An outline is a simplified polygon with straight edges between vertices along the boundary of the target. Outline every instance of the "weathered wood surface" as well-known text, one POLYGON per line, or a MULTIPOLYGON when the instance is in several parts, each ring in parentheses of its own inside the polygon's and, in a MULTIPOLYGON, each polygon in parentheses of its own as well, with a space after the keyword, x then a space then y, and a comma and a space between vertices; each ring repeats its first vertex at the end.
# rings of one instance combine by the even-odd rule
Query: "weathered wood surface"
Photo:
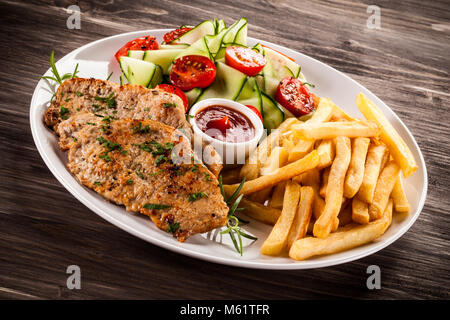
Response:
POLYGON ((73 1, 8 1, 0 0, 1 52, 0 67, 0 298, 142 298, 146 299, 173 298, 211 299, 216 298, 332 298, 337 297, 372 298, 449 298, 450 276, 449 268, 450 154, 449 70, 450 64, 450 9, 448 1, 316 1, 163 1, 79 1, 82 13, 81 30, 66 29, 67 8, 73 1), (167 251, 143 241, 113 226, 91 212, 64 189, 45 166, 33 143, 28 120, 31 96, 39 77, 49 66, 49 54, 53 48, 59 57, 93 40, 133 30, 174 27, 184 24, 193 24, 213 16, 223 17, 228 23, 244 15, 249 18, 249 35, 287 46, 318 59, 351 76, 384 100, 405 122, 416 138, 424 154, 429 174, 429 190, 424 210, 415 225, 397 242, 378 253, 353 263, 316 270, 282 272, 241 269, 204 262, 167 251), (82 268, 82 290, 66 289, 66 267, 75 263, 82 268), (366 267, 373 264, 380 266, 382 271, 382 289, 371 291, 366 288, 366 267), (367 7, 370 3, 381 6, 381 30, 371 30, 366 27, 367 7))

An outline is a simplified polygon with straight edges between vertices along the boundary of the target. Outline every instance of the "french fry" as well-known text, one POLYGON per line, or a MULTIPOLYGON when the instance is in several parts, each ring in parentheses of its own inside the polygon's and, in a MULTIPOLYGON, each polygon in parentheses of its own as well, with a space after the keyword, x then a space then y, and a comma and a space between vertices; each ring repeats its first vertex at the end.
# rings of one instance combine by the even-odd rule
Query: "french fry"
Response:
POLYGON ((274 147, 279 144, 280 136, 285 132, 294 124, 300 122, 295 118, 288 118, 275 130, 261 142, 257 148, 253 151, 247 159, 243 167, 241 168, 240 177, 243 178, 245 177, 247 181, 255 179, 259 176, 259 171, 262 163, 264 163, 274 147))
POLYGON ((274 147, 270 155, 267 160, 262 166, 260 169, 260 175, 269 175, 279 168, 285 165, 287 162, 289 154, 286 148, 278 146, 274 147))
POLYGON ((364 170, 367 153, 370 142, 369 138, 357 137, 352 142, 352 152, 351 161, 347 173, 344 185, 344 194, 347 198, 351 198, 355 196, 359 189, 363 180, 364 174, 364 170))
POLYGON ((400 168, 395 161, 390 161, 383 170, 379 176, 374 194, 373 201, 369 207, 369 215, 371 220, 380 219, 389 201, 389 198, 399 174, 400 168))
POLYGON ((320 174, 316 167, 298 176, 293 178, 293 181, 297 182, 305 186, 309 186, 313 188, 314 192, 313 213, 315 219, 318 219, 323 210, 325 206, 325 201, 321 198, 319 194, 320 184, 320 174))
POLYGON ((328 180, 325 202, 325 207, 322 213, 315 223, 313 232, 315 237, 324 238, 328 236, 333 226, 333 220, 337 217, 341 207, 343 196, 344 182, 346 173, 350 162, 351 154, 351 143, 349 137, 338 137, 335 139, 336 151, 336 155, 331 168, 328 180))
POLYGON ((357 121, 349 121, 345 122, 341 121, 339 122, 331 122, 310 124, 308 123, 292 125, 292 129, 300 138, 309 140, 332 139, 339 136, 356 137, 377 137, 379 130, 377 123, 370 121, 365 122, 357 121))
MULTIPOLYGON (((304 123, 307 125, 329 121, 332 115, 333 109, 329 104, 329 100, 325 99, 320 99, 319 105, 313 115, 309 120, 304 123)), ((302 158, 311 151, 314 145, 314 140, 308 140, 303 139, 298 141, 294 148, 290 150, 288 162, 292 162, 302 158)))
POLYGON ((405 193, 401 179, 400 175, 396 181, 393 189, 391 195, 392 198, 394 203, 394 207, 396 212, 408 213, 410 209, 410 206, 405 193))
POLYGON ((289 255, 292 259, 299 260, 304 260, 314 256, 336 253, 356 247, 373 241, 382 235, 390 225, 392 220, 392 201, 390 201, 384 213, 383 218, 369 223, 365 225, 354 225, 350 224, 340 229, 335 233, 331 233, 327 238, 320 238, 308 237, 295 241, 290 250, 289 255))
POLYGON ((352 201, 352 220, 357 223, 360 224, 368 224, 370 219, 368 209, 368 204, 365 202, 361 200, 356 197, 354 197, 352 201))
POLYGON ((301 187, 300 200, 295 217, 290 229, 287 242, 288 250, 292 245, 295 240, 305 237, 306 235, 309 223, 312 213, 312 208, 314 197, 314 192, 313 187, 305 186, 301 187))
POLYGON ((359 190, 356 195, 362 200, 368 203, 372 202, 377 180, 379 175, 380 171, 381 164, 386 152, 388 152, 386 147, 383 143, 382 145, 370 145, 368 151, 365 164, 363 180, 359 190))
MULTIPOLYGON (((271 175, 261 176, 253 180, 247 181, 244 183, 240 193, 245 195, 253 193, 269 187, 272 187, 280 182, 285 181, 297 176, 306 171, 312 169, 316 167, 318 163, 319 157, 316 150, 314 150, 303 158, 278 169, 271 175)), ((239 187, 238 183, 233 185, 225 185, 223 186, 225 193, 229 196, 239 187)))
POLYGON ((360 121, 360 119, 358 119, 348 114, 342 109, 332 102, 330 99, 326 98, 325 98, 330 106, 333 108, 332 117, 333 120, 339 120, 356 121, 360 121))
POLYGON ((317 148, 317 149, 319 156, 319 163, 317 167, 319 169, 321 169, 327 167, 331 165, 335 155, 335 151, 334 147, 333 142, 330 138, 326 140, 322 140, 317 148))
POLYGON ((346 225, 352 222, 352 206, 348 204, 347 200, 342 206, 341 210, 338 215, 339 223, 339 227, 345 226, 346 225))
POLYGON ((243 213, 244 213, 254 219, 267 224, 271 225, 275 225, 281 213, 281 211, 277 209, 265 206, 259 203, 254 202, 244 198, 242 198, 240 204, 239 202, 239 207, 244 208, 243 213))
POLYGON ((241 180, 239 175, 241 170, 238 166, 238 168, 235 168, 223 171, 220 173, 222 176, 222 180, 223 184, 230 184, 239 183, 241 180))
POLYGON ((320 196, 324 198, 326 197, 326 191, 327 189, 329 176, 331 168, 325 168, 327 169, 323 170, 322 179, 322 185, 319 192, 320 196))
POLYGON ((252 201, 257 202, 263 204, 269 199, 272 191, 272 187, 269 187, 264 189, 249 195, 248 194, 248 199, 252 201))
POLYGON ((300 195, 300 185, 291 181, 287 181, 286 188, 283 205, 283 209, 280 216, 271 232, 268 237, 264 242, 261 248, 261 253, 267 255, 277 255, 281 253, 286 244, 289 232, 296 213, 299 201, 300 195))
POLYGON ((416 171, 418 167, 412 152, 398 133, 389 122, 378 107, 363 94, 361 92, 357 97, 356 102, 357 106, 366 119, 374 121, 380 126, 380 135, 381 139, 388 147, 394 159, 400 167, 405 178, 409 176, 416 171))
POLYGON ((286 182, 281 182, 274 187, 273 190, 272 196, 269 202, 269 206, 275 208, 280 209, 282 208, 285 190, 285 188, 286 182))

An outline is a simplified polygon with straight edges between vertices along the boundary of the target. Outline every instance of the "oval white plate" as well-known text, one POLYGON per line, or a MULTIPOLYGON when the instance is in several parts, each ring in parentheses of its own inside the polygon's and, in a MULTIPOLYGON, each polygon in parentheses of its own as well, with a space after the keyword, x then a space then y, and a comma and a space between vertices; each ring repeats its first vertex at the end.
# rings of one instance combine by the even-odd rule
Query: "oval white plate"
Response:
MULTIPOLYGON (((101 196, 79 184, 65 167, 66 155, 58 149, 57 138, 43 123, 43 114, 51 95, 48 82, 43 80, 37 84, 31 101, 30 120, 32 134, 36 145, 47 166, 64 187, 92 211, 118 227, 140 238, 159 246, 179 253, 213 262, 243 267, 267 269, 303 269, 324 267, 344 263, 361 258, 376 252, 392 243, 407 231, 418 217, 423 207, 427 191, 427 174, 422 154, 414 138, 408 129, 389 107, 368 90, 344 74, 316 60, 298 52, 267 42, 249 38, 249 46, 261 42, 294 58, 309 81, 317 86, 313 91, 319 96, 328 97, 351 114, 362 117, 355 104, 357 93, 362 92, 378 105, 412 150, 419 166, 418 170, 405 183, 406 193, 411 205, 411 213, 404 219, 395 218, 392 225, 385 234, 374 242, 348 251, 326 256, 322 256, 305 261, 298 262, 285 257, 269 257, 259 254, 259 248, 270 231, 271 227, 253 220, 245 229, 260 239, 253 243, 245 242, 244 257, 238 256, 227 237, 219 244, 220 237, 216 238, 214 234, 193 236, 184 243, 179 243, 168 234, 157 229, 149 219, 143 216, 126 212, 124 208, 105 201, 101 196)), ((76 64, 79 63, 79 77, 91 77, 106 79, 110 72, 115 72, 110 80, 118 82, 120 70, 112 55, 125 43, 137 37, 149 34, 156 36, 159 42, 169 29, 132 32, 110 37, 93 42, 73 51, 58 61, 56 65, 60 73, 72 72, 76 64)))

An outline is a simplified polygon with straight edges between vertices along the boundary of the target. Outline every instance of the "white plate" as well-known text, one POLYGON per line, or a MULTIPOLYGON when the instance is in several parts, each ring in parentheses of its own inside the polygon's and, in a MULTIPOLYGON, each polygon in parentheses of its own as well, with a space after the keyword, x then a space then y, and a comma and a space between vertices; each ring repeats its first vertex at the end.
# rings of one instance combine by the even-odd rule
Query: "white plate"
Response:
MULTIPOLYGON (((411 205, 411 212, 404 220, 394 219, 393 223, 384 235, 372 243, 340 253, 315 258, 305 261, 298 262, 285 257, 271 257, 260 255, 259 249, 270 230, 269 226, 253 221, 245 228, 260 239, 244 248, 244 257, 238 256, 227 237, 222 244, 209 239, 204 235, 197 235, 190 238, 184 243, 179 243, 167 233, 157 229, 149 219, 143 216, 126 212, 124 208, 105 201, 103 197, 79 184, 65 167, 66 155, 59 150, 56 136, 43 124, 43 114, 51 95, 48 89, 48 82, 43 80, 37 84, 31 102, 30 121, 33 138, 39 151, 47 166, 64 187, 92 211, 118 227, 142 239, 164 248, 193 257, 213 262, 242 267, 266 269, 301 269, 316 268, 340 264, 364 257, 384 248, 396 240, 408 230, 419 216, 425 201, 427 190, 427 174, 422 154, 410 131, 390 108, 368 90, 344 74, 316 60, 298 52, 267 42, 249 38, 250 45, 260 42, 284 53, 295 59, 300 66, 308 81, 316 85, 314 91, 317 95, 328 97, 351 114, 362 117, 355 104, 357 93, 362 92, 378 105, 411 149, 419 165, 418 169, 405 183, 406 193, 411 205)), ((112 55, 126 42, 137 37, 150 34, 155 36, 161 42, 163 34, 170 29, 133 32, 110 37, 90 43, 68 54, 57 62, 59 73, 72 72, 75 65, 79 62, 80 77, 93 77, 105 80, 111 71, 115 72, 110 80, 117 81, 120 74, 119 66, 112 55)))

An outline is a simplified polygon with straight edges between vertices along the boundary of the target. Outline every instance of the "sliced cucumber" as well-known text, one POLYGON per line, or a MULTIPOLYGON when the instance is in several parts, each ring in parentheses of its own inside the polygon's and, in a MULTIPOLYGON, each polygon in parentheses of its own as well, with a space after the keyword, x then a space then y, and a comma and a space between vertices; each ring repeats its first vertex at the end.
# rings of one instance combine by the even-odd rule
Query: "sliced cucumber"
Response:
POLYGON ((145 51, 145 53, 143 59, 145 61, 151 62, 161 67, 164 74, 168 74, 169 72, 169 68, 175 58, 176 57, 182 53, 185 49, 174 49, 170 50, 151 50, 145 51))
POLYGON ((120 66, 125 77, 130 84, 137 84, 146 87, 152 86, 155 83, 162 80, 162 72, 160 67, 150 62, 145 61, 132 58, 125 56, 119 57, 120 66))
POLYGON ((264 51, 266 59, 270 64, 272 69, 270 70, 271 74, 269 75, 279 80, 280 80, 287 76, 291 76, 297 78, 300 74, 301 69, 299 65, 285 56, 270 48, 266 47, 264 51))
POLYGON ((263 124, 266 129, 271 130, 276 128, 283 122, 284 118, 284 112, 272 98, 265 93, 261 92, 263 108, 263 124))
POLYGON ((239 96, 240 92, 246 81, 247 76, 241 72, 221 62, 216 62, 216 76, 215 80, 212 85, 205 89, 201 95, 198 99, 198 101, 203 100, 209 98, 223 98, 227 99, 234 100, 239 96))
POLYGON ((177 49, 185 49, 189 47, 189 45, 187 44, 161 44, 159 47, 160 50, 177 49))
POLYGON ((227 31, 228 30, 224 29, 222 31, 215 35, 207 35, 204 37, 210 53, 213 57, 217 54, 220 49, 222 44, 223 38, 227 31))
POLYGON ((190 55, 199 55, 208 57, 209 59, 213 60, 213 59, 210 53, 207 42, 206 37, 202 37, 194 43, 191 46, 184 50, 175 57, 175 59, 177 59, 183 56, 190 55))
POLYGON ((277 79, 265 73, 264 76, 264 90, 270 97, 274 98, 279 84, 280 80, 277 79))
POLYGON ((138 50, 132 50, 128 51, 128 57, 141 60, 143 59, 145 52, 146 51, 138 50))
POLYGON ((256 81, 255 77, 247 77, 247 79, 236 101, 245 105, 251 105, 258 109, 261 113, 262 115, 262 99, 260 91, 256 81))
POLYGON ((206 20, 182 35, 178 38, 170 42, 170 44, 192 44, 194 43, 206 35, 214 35, 216 30, 214 22, 210 20, 206 20))
POLYGON ((241 18, 241 19, 237 21, 226 30, 228 30, 223 39, 224 44, 225 43, 238 43, 246 46, 247 24, 247 19, 245 18, 241 18), (244 40, 244 36, 245 34, 245 38, 244 40))
POLYGON ((158 65, 156 65, 156 69, 151 81, 149 85, 148 84, 148 88, 153 88, 158 85, 162 83, 163 79, 163 72, 162 68, 158 65))
POLYGON ((221 47, 218 51, 215 56, 215 60, 217 61, 219 59, 224 59, 225 57, 225 52, 227 47, 231 46, 235 46, 246 47, 246 46, 236 43, 226 43, 222 42, 222 46, 221 47))
POLYGON ((189 107, 190 107, 194 104, 195 104, 198 98, 201 94, 203 90, 200 88, 194 88, 189 91, 185 92, 184 92, 187 98, 189 103, 189 107))
POLYGON ((226 24, 224 20, 222 19, 220 20, 218 20, 216 26, 216 33, 220 33, 223 29, 226 29, 226 24))
POLYGON ((257 43, 256 45, 252 47, 252 49, 263 55, 265 55, 264 48, 260 43, 257 43))

